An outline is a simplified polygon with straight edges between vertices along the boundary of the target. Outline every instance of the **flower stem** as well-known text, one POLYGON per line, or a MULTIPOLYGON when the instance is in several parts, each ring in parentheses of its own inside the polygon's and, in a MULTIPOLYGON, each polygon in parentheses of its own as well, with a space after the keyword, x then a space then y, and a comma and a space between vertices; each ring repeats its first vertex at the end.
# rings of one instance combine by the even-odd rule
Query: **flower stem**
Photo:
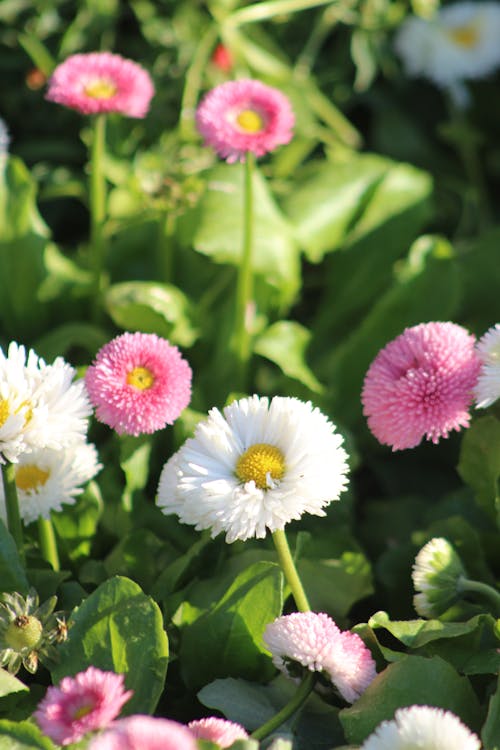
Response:
POLYGON ((247 23, 253 23, 269 19, 279 15, 287 14, 296 12, 319 6, 331 4, 332 0, 266 0, 263 2, 255 3, 237 10, 225 19, 226 24, 232 26, 240 26, 247 23))
POLYGON ((196 130, 194 124, 194 114, 200 91, 202 79, 205 72, 208 59, 217 39, 218 33, 218 28, 217 24, 213 23, 208 28, 198 43, 194 56, 185 76, 185 84, 181 102, 179 126, 179 131, 181 140, 193 140, 196 136, 196 130))
POLYGON ((95 116, 90 158, 90 174, 89 197, 90 219, 90 260, 93 277, 94 309, 94 318, 99 317, 101 307, 103 286, 103 273, 105 261, 105 253, 104 224, 106 213, 106 185, 103 166, 105 147, 106 114, 100 114, 95 116))
POLYGON ((475 593, 485 597, 493 603, 496 611, 496 615, 500 617, 500 592, 489 585, 478 581, 467 579, 464 577, 460 577, 457 586, 458 591, 462 593, 475 593))
POLYGON ((45 519, 40 517, 38 520, 38 529, 40 549, 44 559, 52 565, 54 571, 60 571, 60 564, 56 539, 52 522, 50 519, 45 519))
POLYGON ((315 675, 311 671, 304 679, 296 692, 292 698, 279 712, 251 734, 251 737, 258 740, 262 740, 278 728, 301 707, 311 692, 314 686, 315 675))
POLYGON ((16 476, 15 465, 11 463, 2 464, 2 475, 7 516, 7 523, 8 529, 16 544, 20 558, 24 562, 24 555, 23 532, 20 515, 16 481, 16 476))
POLYGON ((273 541, 278 554, 279 561, 288 583, 291 589, 296 605, 299 611, 304 612, 310 611, 310 606, 292 557, 286 536, 284 530, 277 530, 272 535, 273 541))
POLYGON ((253 296, 253 271, 252 267, 253 251, 253 178, 255 159, 253 154, 247 152, 244 170, 244 198, 242 255, 237 278, 235 320, 235 348, 237 363, 237 387, 241 390, 245 390, 248 363, 250 356, 250 342, 249 317, 253 296))

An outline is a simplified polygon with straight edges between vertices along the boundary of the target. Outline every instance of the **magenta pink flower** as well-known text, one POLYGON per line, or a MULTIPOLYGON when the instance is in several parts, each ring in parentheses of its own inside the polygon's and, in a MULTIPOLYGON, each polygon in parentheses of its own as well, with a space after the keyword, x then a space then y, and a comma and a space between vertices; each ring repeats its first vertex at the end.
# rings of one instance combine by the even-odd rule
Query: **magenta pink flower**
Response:
POLYGON ((362 394, 363 411, 368 420, 368 426, 380 443, 392 446, 394 451, 417 446, 424 437, 436 444, 441 437, 447 437, 450 431, 469 426, 470 417, 468 411, 473 399, 473 390, 477 382, 480 366, 480 360, 474 348, 475 338, 462 327, 450 322, 430 322, 408 328, 380 351, 370 366, 365 378, 362 394))
POLYGON ((96 408, 97 419, 107 424, 118 432, 136 436, 143 433, 152 433, 174 422, 190 401, 192 371, 176 347, 171 345, 168 341, 153 334, 135 333, 125 333, 112 340, 100 349, 93 364, 87 370, 85 381, 91 402, 96 408))
POLYGON ((44 733, 59 745, 66 745, 77 742, 88 732, 107 727, 119 714, 123 705, 132 695, 132 691, 124 691, 124 675, 111 672, 105 672, 91 666, 85 671, 78 674, 74 677, 64 677, 58 687, 49 687, 33 716, 44 733))
POLYGON ((140 715, 135 715, 117 721, 106 731, 93 739, 89 745, 88 750, 197 750, 197 743, 191 731, 185 726, 171 720, 140 715))
POLYGON ((195 738, 208 740, 216 744, 222 748, 229 748, 237 739, 248 739, 248 734, 240 724, 219 718, 213 717, 209 717, 191 721, 188 726, 195 738))
POLYGON ((256 80, 244 79, 226 82, 214 88, 205 95, 196 112, 196 123, 206 145, 212 146, 219 156, 229 162, 244 161, 247 153, 251 152, 260 157, 291 140, 295 118, 289 101, 286 96, 279 91, 256 80))
POLYGON ((154 86, 148 73, 139 64, 107 51, 72 55, 56 68, 50 78, 46 99, 76 110, 83 114, 92 114, 117 112, 130 117, 143 118, 148 111, 151 98, 154 94, 154 86))
POLYGON ((326 613, 296 612, 278 618, 266 627, 263 638, 272 655, 274 664, 287 675, 294 677, 298 675, 297 664, 313 672, 320 672, 329 679, 344 699, 349 702, 356 700, 376 676, 376 667, 370 652, 359 636, 348 631, 341 631, 332 619, 326 613))

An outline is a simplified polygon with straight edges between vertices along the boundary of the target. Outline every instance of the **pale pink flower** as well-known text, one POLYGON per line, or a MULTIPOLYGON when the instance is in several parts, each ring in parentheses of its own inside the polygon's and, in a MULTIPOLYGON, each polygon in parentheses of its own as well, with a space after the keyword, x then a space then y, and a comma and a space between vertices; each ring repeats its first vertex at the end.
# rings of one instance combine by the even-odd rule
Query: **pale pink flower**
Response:
POLYGON ((223 83, 207 93, 198 107, 196 114, 197 127, 206 144, 212 147, 220 157, 231 163, 245 160, 246 153, 251 152, 259 157, 290 141, 295 120, 290 103, 286 96, 275 88, 268 86, 257 80, 243 79, 223 83))
POLYGON ((208 740, 216 744, 222 748, 229 748, 236 740, 243 739, 248 739, 249 735, 240 724, 216 717, 208 717, 197 720, 191 721, 188 726, 195 738, 208 740))
POLYGON ((470 416, 468 410, 473 399, 473 391, 478 378, 480 363, 479 358, 474 348, 475 338, 462 327, 450 322, 430 322, 408 328, 379 352, 366 374, 362 394, 363 411, 368 420, 369 428, 380 443, 392 446, 394 451, 417 446, 424 437, 436 444, 441 437, 448 437, 449 432, 469 425, 470 416))
POLYGON ((86 734, 94 730, 105 728, 118 716, 122 707, 132 695, 132 691, 124 691, 124 675, 111 672, 105 672, 91 666, 86 671, 79 673, 74 677, 64 677, 58 686, 48 688, 47 692, 34 714, 35 719, 44 733, 59 745, 66 745, 77 742, 86 734))
POLYGON ((138 64, 119 55, 108 52, 94 52, 73 55, 68 58, 55 69, 49 80, 48 90, 46 94, 47 99, 78 111, 83 114, 92 114, 117 112, 130 117, 143 118, 148 112, 150 101, 154 93, 154 86, 148 73, 138 64))
POLYGON ((266 627, 263 638, 272 655, 274 664, 287 675, 294 677, 299 674, 293 663, 301 665, 311 671, 321 673, 330 680, 343 698, 348 702, 354 702, 376 676, 376 667, 370 652, 359 636, 348 631, 341 631, 332 619, 326 613, 296 612, 278 618, 266 627))
POLYGON ((185 726, 171 720, 140 715, 136 715, 116 721, 108 730, 94 738, 89 745, 87 750, 197 750, 197 743, 191 731, 185 726))
POLYGON ((107 424, 121 434, 137 435, 145 433, 152 433, 173 423, 190 401, 192 370, 175 346, 154 334, 134 333, 125 333, 110 341, 100 349, 93 364, 87 370, 85 382, 91 401, 96 408, 97 419, 107 424))

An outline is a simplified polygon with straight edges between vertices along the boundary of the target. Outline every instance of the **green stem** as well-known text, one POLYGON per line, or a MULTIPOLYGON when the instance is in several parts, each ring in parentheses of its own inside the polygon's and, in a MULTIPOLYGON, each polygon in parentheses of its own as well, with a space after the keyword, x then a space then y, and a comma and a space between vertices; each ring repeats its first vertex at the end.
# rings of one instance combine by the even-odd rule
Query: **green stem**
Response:
POLYGON ((40 549, 43 558, 52 565, 54 571, 60 571, 60 564, 56 539, 52 522, 50 519, 45 519, 40 517, 38 520, 38 529, 40 549))
POLYGON ((302 612, 306 612, 311 610, 309 603, 293 560, 284 529, 278 530, 272 534, 273 541, 278 554, 279 561, 288 583, 290 587, 298 610, 302 612))
POLYGON ((261 740, 268 736, 277 729, 301 707, 311 692, 314 686, 315 675, 311 671, 304 679, 296 692, 290 701, 274 716, 251 734, 251 737, 258 740, 261 740))
POLYGON ((183 92, 180 111, 179 130, 181 140, 192 140, 195 136, 196 132, 194 124, 194 116, 203 77, 210 54, 214 46, 218 36, 218 27, 215 23, 210 25, 198 44, 190 66, 187 71, 185 78, 185 84, 183 92))
POLYGON ((7 516, 7 523, 8 529, 16 544, 20 558, 24 561, 24 555, 23 532, 19 509, 19 505, 16 482, 16 468, 13 463, 2 464, 2 475, 7 516))
POLYGON ((89 197, 90 219, 90 241, 91 265, 93 277, 94 307, 94 316, 98 319, 101 307, 101 298, 104 285, 103 273, 105 262, 105 252, 104 223, 106 215, 106 185, 103 165, 105 150, 105 140, 106 118, 105 113, 95 116, 90 158, 90 174, 89 197))
POLYGON ((247 153, 244 170, 244 208, 242 254, 238 272, 236 292, 235 327, 235 348, 237 363, 237 387, 241 390, 245 390, 248 364, 251 352, 250 341, 251 341, 249 319, 253 297, 253 197, 253 177, 255 158, 252 153, 247 153))
POLYGON ((338 8, 334 6, 330 6, 323 10, 319 18, 316 22, 310 35, 294 67, 294 75, 297 80, 305 81, 310 75, 318 54, 324 42, 331 30, 338 22, 338 8))
POLYGON ((468 579, 461 577, 458 582, 457 588, 460 592, 465 593, 469 592, 478 594, 490 600, 494 605, 497 616, 500 616, 500 592, 489 585, 478 581, 468 579))
POLYGON ((263 2, 255 3, 236 11, 225 20, 225 23, 232 26, 240 26, 247 23, 253 23, 272 18, 278 15, 288 14, 319 6, 332 4, 332 0, 267 0, 263 2))

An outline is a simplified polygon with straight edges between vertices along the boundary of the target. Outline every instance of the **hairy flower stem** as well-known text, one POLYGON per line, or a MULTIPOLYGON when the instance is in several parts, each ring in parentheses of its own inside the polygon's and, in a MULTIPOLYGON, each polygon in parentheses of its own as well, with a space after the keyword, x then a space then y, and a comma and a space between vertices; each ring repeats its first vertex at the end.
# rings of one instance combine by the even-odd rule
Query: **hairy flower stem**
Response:
POLYGON ((16 544, 20 558, 24 561, 24 555, 23 532, 19 509, 18 495, 17 493, 15 465, 10 463, 2 464, 2 475, 4 490, 8 529, 16 544))
POLYGON ((304 703, 312 691, 314 686, 315 676, 311 671, 303 680, 293 697, 282 709, 264 724, 253 732, 250 736, 255 739, 262 740, 276 730, 296 712, 304 703))
POLYGON ((104 223, 106 215, 106 185, 103 166, 105 150, 106 115, 101 113, 95 117, 94 122, 90 159, 89 205, 90 211, 90 260, 93 279, 93 309, 94 319, 98 319, 101 313, 102 295, 104 283, 103 274, 105 263, 105 254, 106 250, 104 234, 104 223))
POLYGON ((38 518, 38 529, 40 550, 44 559, 52 565, 54 571, 60 571, 60 564, 56 539, 52 522, 50 519, 38 518))
POLYGON ((460 577, 457 584, 457 590, 461 593, 472 593, 477 594, 486 598, 494 605, 496 616, 500 618, 500 592, 489 585, 478 581, 467 579, 464 577, 460 577))
POLYGON ((298 610, 302 612, 306 612, 311 610, 310 606, 301 581, 294 563, 284 530, 277 530, 272 535, 273 541, 278 554, 279 561, 287 581, 290 587, 298 610))

